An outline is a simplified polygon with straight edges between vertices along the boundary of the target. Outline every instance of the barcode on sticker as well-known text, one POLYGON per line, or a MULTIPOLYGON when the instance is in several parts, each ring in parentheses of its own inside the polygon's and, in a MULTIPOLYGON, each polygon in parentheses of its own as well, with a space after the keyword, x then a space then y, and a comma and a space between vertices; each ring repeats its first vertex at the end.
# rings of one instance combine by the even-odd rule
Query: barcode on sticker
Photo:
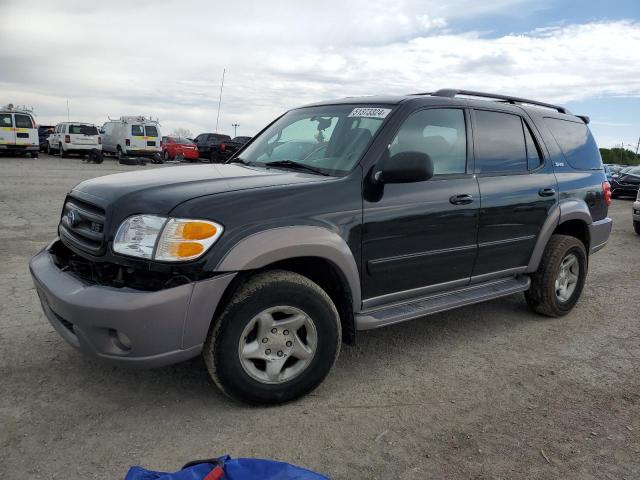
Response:
POLYGON ((354 108, 348 116, 349 117, 354 117, 377 118, 384 119, 391 111, 391 109, 384 108, 368 107, 357 107, 359 108, 354 108))

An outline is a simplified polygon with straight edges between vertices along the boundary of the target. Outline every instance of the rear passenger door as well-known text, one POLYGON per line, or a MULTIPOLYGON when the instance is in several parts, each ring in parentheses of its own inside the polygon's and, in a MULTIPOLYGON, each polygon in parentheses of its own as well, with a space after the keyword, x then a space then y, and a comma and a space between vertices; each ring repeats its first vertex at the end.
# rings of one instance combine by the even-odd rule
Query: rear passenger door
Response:
POLYGON ((475 171, 479 183, 481 196, 478 233, 478 252, 472 275, 472 281, 480 281, 503 275, 519 273, 527 266, 538 235, 550 211, 558 203, 557 182, 550 163, 544 161, 545 156, 539 134, 525 115, 510 111, 475 109, 472 114, 474 143, 475 171))

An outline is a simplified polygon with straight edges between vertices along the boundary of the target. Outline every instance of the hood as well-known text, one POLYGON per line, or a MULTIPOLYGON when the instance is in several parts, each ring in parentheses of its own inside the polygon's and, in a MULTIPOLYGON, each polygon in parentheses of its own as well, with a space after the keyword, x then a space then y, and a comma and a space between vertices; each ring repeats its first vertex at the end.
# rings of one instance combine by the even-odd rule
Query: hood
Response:
POLYGON ((623 182, 633 184, 640 184, 640 175, 628 173, 629 174, 623 174, 618 177, 617 181, 619 182, 623 182))
POLYGON ((283 170, 244 166, 237 164, 211 164, 189 166, 185 165, 142 171, 114 174, 87 180, 74 187, 72 194, 109 210, 119 210, 128 215, 135 213, 149 213, 166 214, 178 204, 197 197, 232 191, 322 181, 331 178, 317 175, 283 170))

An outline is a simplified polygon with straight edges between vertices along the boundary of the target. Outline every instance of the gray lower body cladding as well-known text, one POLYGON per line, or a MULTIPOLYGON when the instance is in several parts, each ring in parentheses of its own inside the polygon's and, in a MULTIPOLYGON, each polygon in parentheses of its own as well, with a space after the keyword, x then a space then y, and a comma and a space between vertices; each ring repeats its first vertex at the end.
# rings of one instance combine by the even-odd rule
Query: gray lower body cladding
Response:
POLYGON ((225 290, 236 274, 232 273, 163 290, 148 292, 124 288, 115 288, 88 283, 57 268, 47 248, 31 259, 30 270, 45 314, 54 328, 69 344, 92 357, 116 363, 147 367, 161 366, 179 362, 198 355, 201 350, 217 305, 225 290))

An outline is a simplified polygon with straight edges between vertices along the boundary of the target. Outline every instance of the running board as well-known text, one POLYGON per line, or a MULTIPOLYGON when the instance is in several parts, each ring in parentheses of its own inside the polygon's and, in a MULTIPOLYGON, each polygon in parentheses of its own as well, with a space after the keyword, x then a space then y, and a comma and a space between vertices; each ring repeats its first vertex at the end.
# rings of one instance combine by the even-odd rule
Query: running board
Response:
POLYGON ((423 297, 386 306, 373 308, 356 314, 356 329, 361 330, 373 329, 417 318, 460 307, 474 304, 528 290, 530 285, 530 278, 524 274, 523 276, 511 277, 468 286, 447 292, 442 292, 423 297))

